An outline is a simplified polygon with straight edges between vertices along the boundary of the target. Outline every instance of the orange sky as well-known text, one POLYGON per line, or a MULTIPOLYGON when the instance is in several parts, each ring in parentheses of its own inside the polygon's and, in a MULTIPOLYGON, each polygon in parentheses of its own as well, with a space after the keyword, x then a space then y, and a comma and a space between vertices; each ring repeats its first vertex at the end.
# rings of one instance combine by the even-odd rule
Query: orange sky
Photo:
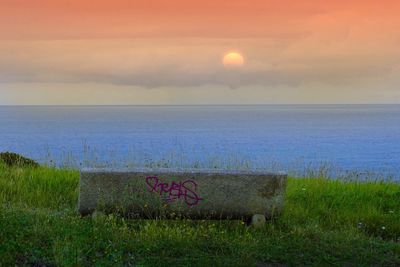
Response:
POLYGON ((65 0, 0 0, 0 104, 223 104, 280 103, 400 103, 400 1, 391 0, 371 1, 350 0, 258 1, 241 0, 235 1, 206 0, 200 1, 176 0, 99 0, 95 1, 65 0), (247 63, 239 70, 226 70, 221 63, 222 54, 232 49, 242 51, 247 63))
POLYGON ((0 11, 0 30, 2 39, 55 39, 76 38, 80 39, 97 38, 174 37, 246 38, 259 38, 274 37, 279 38, 303 36, 321 27, 330 26, 333 21, 323 20, 324 16, 332 15, 338 23, 347 23, 348 28, 359 23, 370 23, 374 26, 386 26, 394 22, 399 24, 399 13, 400 2, 396 0, 384 0, 380 1, 356 0, 339 1, 311 0, 298 1, 284 0, 277 1, 265 0, 249 1, 243 0, 235 1, 207 0, 199 1, 177 0, 146 0, 142 1, 128 0, 100 0, 92 1, 70 0, 1 0, 2 7, 0 11), (309 22, 321 16, 320 24, 308 25, 309 22))

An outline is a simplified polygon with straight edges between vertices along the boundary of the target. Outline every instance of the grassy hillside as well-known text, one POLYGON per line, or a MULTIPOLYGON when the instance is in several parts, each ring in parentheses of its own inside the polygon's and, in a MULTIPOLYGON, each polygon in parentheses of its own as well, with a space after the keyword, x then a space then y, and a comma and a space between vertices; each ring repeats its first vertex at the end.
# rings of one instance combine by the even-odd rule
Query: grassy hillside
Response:
POLYGON ((323 179, 289 179, 286 197, 286 207, 283 215, 259 230, 246 227, 240 221, 142 220, 127 220, 110 215, 101 215, 82 218, 76 214, 79 172, 71 170, 60 170, 49 168, 11 168, 0 164, 0 266, 26 265, 31 266, 114 266, 203 266, 240 266, 359 265, 400 266, 400 184, 377 182, 346 182, 323 179))

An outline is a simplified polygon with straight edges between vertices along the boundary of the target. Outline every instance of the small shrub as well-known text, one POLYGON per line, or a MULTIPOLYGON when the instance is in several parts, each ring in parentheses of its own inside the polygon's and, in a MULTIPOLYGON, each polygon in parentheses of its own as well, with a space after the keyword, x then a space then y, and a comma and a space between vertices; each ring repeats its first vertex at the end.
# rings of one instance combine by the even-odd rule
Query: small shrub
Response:
POLYGON ((20 155, 15 153, 7 152, 2 152, 4 153, 0 153, 0 162, 2 162, 6 165, 10 167, 15 167, 13 166, 22 167, 39 167, 39 164, 33 160, 20 155))

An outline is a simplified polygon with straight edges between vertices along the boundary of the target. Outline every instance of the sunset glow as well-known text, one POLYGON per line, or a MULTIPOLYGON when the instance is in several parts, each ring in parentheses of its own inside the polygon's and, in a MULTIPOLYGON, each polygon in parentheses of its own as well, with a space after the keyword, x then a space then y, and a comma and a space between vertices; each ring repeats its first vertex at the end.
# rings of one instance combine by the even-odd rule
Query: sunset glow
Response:
POLYGON ((175 0, 98 0, 95 5, 92 1, 68 0, 0 0, 0 104, 133 104, 300 103, 387 103, 400 102, 400 15, 400 1, 394 0, 304 1, 278 0, 232 1, 213 0, 197 1, 175 0), (240 76, 234 78, 225 66, 240 66, 240 76), (223 55, 232 49, 240 49, 243 57, 233 54, 222 60, 223 55))
POLYGON ((223 62, 224 66, 229 67, 238 67, 243 65, 244 63, 244 59, 242 55, 240 53, 236 52, 230 52, 226 54, 225 55, 223 58, 223 62))

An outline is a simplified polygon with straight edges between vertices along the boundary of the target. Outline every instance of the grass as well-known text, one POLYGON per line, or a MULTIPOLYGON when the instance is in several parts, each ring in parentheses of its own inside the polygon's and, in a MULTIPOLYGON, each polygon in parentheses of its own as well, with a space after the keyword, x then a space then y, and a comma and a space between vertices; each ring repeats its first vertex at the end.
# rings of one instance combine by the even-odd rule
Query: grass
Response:
POLYGON ((248 228, 238 221, 144 220, 128 220, 112 215, 80 217, 76 212, 78 192, 79 172, 72 170, 42 167, 38 168, 11 168, 0 164, 0 266, 24 265, 29 266, 209 266, 324 266, 328 265, 347 266, 400 266, 400 184, 385 182, 364 182, 331 180, 324 178, 290 178, 287 186, 285 211, 282 216, 270 222, 262 229, 248 228))

